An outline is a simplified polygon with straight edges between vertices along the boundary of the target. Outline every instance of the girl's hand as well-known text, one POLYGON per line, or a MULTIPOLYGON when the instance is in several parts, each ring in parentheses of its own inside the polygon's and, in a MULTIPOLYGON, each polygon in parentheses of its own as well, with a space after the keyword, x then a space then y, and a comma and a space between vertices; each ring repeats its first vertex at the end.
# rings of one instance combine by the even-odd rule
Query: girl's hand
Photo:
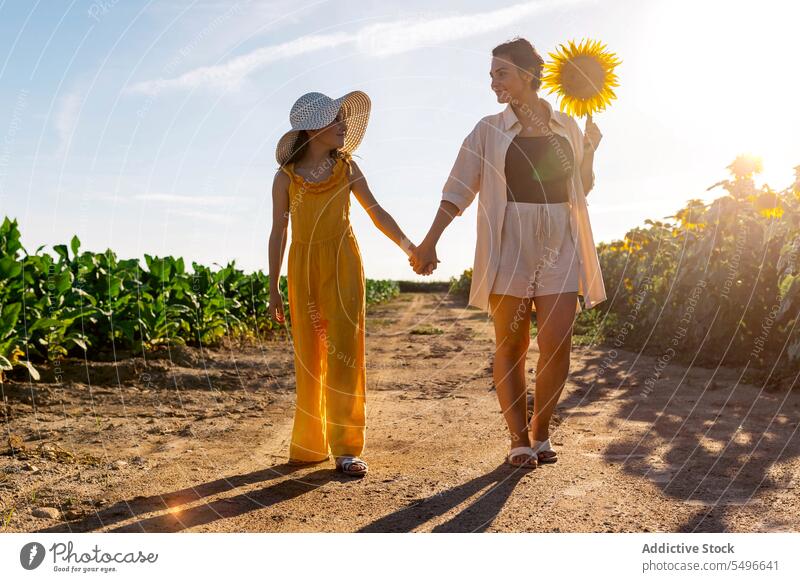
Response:
POLYGON ((281 325, 285 324, 285 318, 282 297, 278 291, 271 291, 268 308, 268 315, 274 320, 281 325))
POLYGON ((424 241, 420 245, 416 247, 409 258, 409 262, 416 273, 423 275, 430 275, 435 269, 439 261, 436 254, 436 250, 434 245, 429 245, 424 241))
POLYGON ((591 115, 587 115, 584 133, 583 146, 585 152, 594 152, 602 139, 602 134, 597 126, 593 121, 591 115))

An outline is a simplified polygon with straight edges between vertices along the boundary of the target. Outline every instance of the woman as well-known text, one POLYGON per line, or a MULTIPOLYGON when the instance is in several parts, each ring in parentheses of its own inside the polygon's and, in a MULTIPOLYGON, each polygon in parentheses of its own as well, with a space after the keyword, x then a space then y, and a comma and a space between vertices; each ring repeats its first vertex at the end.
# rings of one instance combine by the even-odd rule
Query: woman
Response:
POLYGON ((270 315, 279 322, 284 322, 283 306, 278 284, 290 215, 292 236, 288 260, 288 295, 293 340, 297 398, 289 457, 289 463, 302 464, 326 461, 333 452, 337 470, 351 476, 364 476, 369 468, 361 457, 365 438, 365 281, 360 251, 349 221, 350 195, 351 191, 380 230, 408 253, 413 247, 394 220, 376 201, 361 170, 350 157, 364 136, 370 112, 370 100, 364 92, 354 91, 336 100, 320 93, 308 93, 297 100, 290 113, 292 129, 278 141, 276 158, 280 166, 273 183, 273 223, 269 243, 270 315))
POLYGON ((593 155, 602 136, 594 123, 587 119, 585 137, 573 118, 553 109, 548 102, 538 97, 543 59, 527 40, 519 38, 498 46, 492 51, 491 86, 499 102, 508 104, 503 112, 484 117, 466 138, 443 190, 442 200, 430 230, 409 260, 417 273, 428 274, 437 266, 436 243, 455 216, 460 216, 480 192, 476 249, 469 303, 487 311, 493 317, 496 339, 493 373, 498 398, 512 437, 507 463, 528 469, 558 460, 549 440, 549 424, 568 374, 573 320, 581 308, 577 295, 582 295, 587 309, 607 299, 584 197, 593 185, 593 155), (533 416, 528 424, 525 374, 531 312, 536 311, 540 355, 537 367, 533 416))

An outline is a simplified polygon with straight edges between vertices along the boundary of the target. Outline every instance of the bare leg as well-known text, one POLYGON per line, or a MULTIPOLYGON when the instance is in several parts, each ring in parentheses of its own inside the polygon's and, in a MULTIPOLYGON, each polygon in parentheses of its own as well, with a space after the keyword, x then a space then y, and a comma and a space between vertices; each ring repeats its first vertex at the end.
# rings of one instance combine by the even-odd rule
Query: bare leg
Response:
POLYGON ((511 448, 530 445, 527 431, 527 406, 525 369, 527 352, 530 342, 531 300, 512 296, 492 294, 489 299, 494 322, 496 338, 496 347, 493 370, 493 376, 499 403, 511 435, 511 448))
POLYGON ((534 412, 532 420, 532 438, 544 442, 549 436, 549 426, 551 418, 566 381, 570 364, 571 343, 577 297, 575 292, 534 297, 538 329, 537 342, 540 353, 537 365, 534 405, 534 412))

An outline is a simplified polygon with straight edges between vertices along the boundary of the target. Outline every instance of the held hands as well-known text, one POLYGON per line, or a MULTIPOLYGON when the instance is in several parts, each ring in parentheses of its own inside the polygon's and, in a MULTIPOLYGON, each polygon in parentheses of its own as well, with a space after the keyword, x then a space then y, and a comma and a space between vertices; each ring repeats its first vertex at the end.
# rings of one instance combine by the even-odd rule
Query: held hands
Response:
POLYGON ((587 115, 584 133, 583 145, 585 152, 594 152, 602 139, 602 135, 597 125, 593 121, 591 115, 587 115))
POLYGON ((409 257, 409 263, 412 267, 415 273, 422 275, 430 275, 436 268, 439 261, 436 254, 435 245, 423 241, 420 245, 413 248, 409 257))

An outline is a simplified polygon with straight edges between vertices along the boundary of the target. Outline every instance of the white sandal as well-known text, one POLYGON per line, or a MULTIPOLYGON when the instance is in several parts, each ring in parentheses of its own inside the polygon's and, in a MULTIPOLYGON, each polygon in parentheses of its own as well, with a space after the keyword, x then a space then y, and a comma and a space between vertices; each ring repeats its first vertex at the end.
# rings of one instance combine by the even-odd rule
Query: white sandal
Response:
POLYGON ((356 476, 362 476, 366 475, 368 471, 368 467, 365 461, 355 456, 342 456, 336 458, 336 469, 347 475, 356 476), (362 465, 364 469, 350 469, 354 465, 362 465))
POLYGON ((519 446, 511 449, 506 459, 506 463, 516 468, 527 469, 535 469, 538 464, 538 456, 535 450, 527 446, 519 446), (512 458, 525 455, 527 458, 521 463, 516 463, 512 462, 512 458))
POLYGON ((539 441, 531 439, 531 446, 535 451, 537 455, 537 460, 539 464, 555 463, 558 459, 556 451, 552 448, 550 440, 549 438, 543 441, 539 441), (542 456, 541 452, 550 452, 555 454, 542 456))

